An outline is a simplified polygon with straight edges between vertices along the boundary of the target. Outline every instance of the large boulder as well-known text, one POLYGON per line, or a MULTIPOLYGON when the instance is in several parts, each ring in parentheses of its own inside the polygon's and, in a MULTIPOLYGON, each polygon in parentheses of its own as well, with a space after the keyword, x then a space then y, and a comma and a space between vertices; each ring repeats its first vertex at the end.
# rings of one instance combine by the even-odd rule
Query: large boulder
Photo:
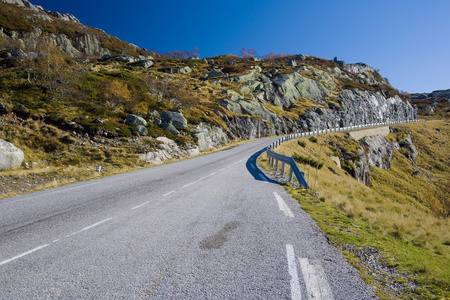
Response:
POLYGON ((401 148, 401 152, 409 159, 413 161, 415 161, 417 158, 419 154, 418 150, 416 148, 413 144, 410 134, 409 132, 408 135, 399 143, 401 148))
POLYGON ((223 72, 219 70, 214 70, 212 71, 206 75, 206 78, 211 78, 223 76, 227 75, 223 72))
POLYGON ((137 126, 141 125, 142 126, 146 126, 148 125, 147 121, 143 118, 135 115, 134 114, 130 114, 125 121, 125 124, 129 126, 137 126))
POLYGON ((24 158, 24 154, 23 151, 16 147, 12 144, 6 141, 2 140, 0 140, 0 171, 7 170, 15 169, 19 168, 24 158))
POLYGON ((388 169, 390 168, 393 155, 393 146, 385 140, 385 138, 381 135, 376 135, 374 136, 368 136, 362 139, 361 143, 368 151, 368 162, 370 166, 374 166, 378 167, 382 169, 388 169))
POLYGON ((183 116, 182 112, 165 111, 161 113, 161 118, 163 123, 172 124, 175 128, 179 130, 188 128, 187 127, 187 119, 183 116))
POLYGON ((227 138, 227 134, 223 131, 221 127, 218 127, 211 124, 205 123, 201 123, 196 127, 197 133, 193 136, 198 139, 198 143, 200 150, 208 150, 212 148, 219 147, 227 144, 228 140, 227 138))

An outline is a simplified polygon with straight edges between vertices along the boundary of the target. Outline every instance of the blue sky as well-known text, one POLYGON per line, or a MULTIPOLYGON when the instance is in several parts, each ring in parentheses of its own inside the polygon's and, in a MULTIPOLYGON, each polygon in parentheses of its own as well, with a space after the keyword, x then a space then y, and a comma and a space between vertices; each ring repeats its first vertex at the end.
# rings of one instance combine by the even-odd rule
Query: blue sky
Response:
POLYGON ((33 4, 40 5, 49 10, 72 13, 85 25, 101 28, 108 33, 146 49, 164 53, 175 50, 191 50, 197 45, 201 58, 227 54, 239 54, 241 47, 254 48, 260 56, 271 52, 287 54, 306 54, 328 59, 337 57, 350 63, 364 62, 379 70, 383 77, 387 77, 395 88, 409 92, 428 92, 441 89, 450 89, 450 0, 339 0, 271 0, 240 0, 216 1, 212 0, 170 1, 136 0, 128 2, 115 0, 103 1, 81 0, 31 0, 33 4))

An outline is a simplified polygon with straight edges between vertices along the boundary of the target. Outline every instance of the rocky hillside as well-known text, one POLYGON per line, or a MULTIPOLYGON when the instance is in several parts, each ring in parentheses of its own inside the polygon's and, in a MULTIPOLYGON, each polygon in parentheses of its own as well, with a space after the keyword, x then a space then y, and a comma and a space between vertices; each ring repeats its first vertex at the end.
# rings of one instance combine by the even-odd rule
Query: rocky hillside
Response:
POLYGON ((107 34, 102 30, 83 25, 79 21, 76 17, 70 14, 49 11, 39 6, 35 6, 26 0, 0 0, 0 39, 1 43, 14 47, 19 47, 26 51, 34 51, 38 45, 39 38, 45 35, 51 43, 59 46, 62 51, 74 57, 95 56, 109 55, 126 52, 132 54, 144 54, 147 52, 134 45, 125 42, 107 34))
POLYGON ((411 94, 411 103, 417 105, 420 115, 425 116, 435 116, 448 119, 450 116, 450 89, 446 90, 442 90, 434 91, 431 93, 427 93, 411 94))
POLYGON ((0 0, 0 87, 1 139, 11 142, 25 152, 24 162, 29 163, 46 161, 45 165, 65 165, 85 167, 95 164, 112 167, 132 164, 160 163, 169 158, 192 154, 227 144, 231 141, 357 124, 413 119, 417 117, 417 110, 384 78, 371 67, 363 63, 347 64, 343 61, 323 59, 306 55, 281 55, 264 59, 227 55, 210 58, 175 58, 147 51, 106 34, 100 30, 80 24, 74 16, 45 10, 24 0, 0 0), (162 136, 176 142, 164 142, 162 136))

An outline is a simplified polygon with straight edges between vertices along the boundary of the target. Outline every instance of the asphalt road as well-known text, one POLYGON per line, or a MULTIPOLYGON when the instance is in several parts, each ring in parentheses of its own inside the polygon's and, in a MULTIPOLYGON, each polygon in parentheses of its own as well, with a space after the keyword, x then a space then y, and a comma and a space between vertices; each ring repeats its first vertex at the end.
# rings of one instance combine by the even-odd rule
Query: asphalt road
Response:
POLYGON ((348 264, 337 249, 329 245, 325 236, 295 200, 288 195, 281 186, 267 177, 257 168, 255 163, 258 152, 276 138, 251 142, 220 152, 153 168, 0 201, 0 299, 290 299, 375 299, 374 293, 360 279, 357 271, 348 264))

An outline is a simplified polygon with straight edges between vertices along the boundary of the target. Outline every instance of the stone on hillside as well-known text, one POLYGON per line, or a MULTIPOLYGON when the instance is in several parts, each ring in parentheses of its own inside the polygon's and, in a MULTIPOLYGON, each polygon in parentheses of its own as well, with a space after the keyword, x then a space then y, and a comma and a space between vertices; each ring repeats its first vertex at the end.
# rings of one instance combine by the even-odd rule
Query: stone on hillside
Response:
POLYGON ((186 119, 181 112, 180 112, 165 111, 161 113, 161 118, 163 123, 168 123, 173 125, 178 130, 187 128, 187 121, 186 119))
POLYGON ((137 125, 147 126, 148 124, 146 120, 141 117, 137 116, 133 114, 130 114, 125 121, 125 124, 129 126, 139 126, 137 125))
POLYGON ((154 62, 151 60, 144 60, 146 61, 142 61, 131 63, 131 66, 141 67, 144 68, 149 68, 154 65, 154 62))
POLYGON ((406 151, 403 152, 404 155, 409 159, 413 161, 415 161, 417 158, 419 154, 418 150, 416 148, 413 144, 410 134, 408 134, 406 138, 405 138, 399 143, 400 147, 405 148, 406 151))
POLYGON ((0 114, 5 114, 7 113, 7 109, 5 105, 4 104, 0 102, 0 114))
POLYGON ((289 60, 288 62, 288 66, 295 67, 297 66, 297 64, 295 60, 289 60))
POLYGON ((378 167, 382 169, 389 169, 391 165, 391 161, 393 156, 393 146, 385 140, 385 138, 381 135, 377 135, 373 136, 368 136, 361 140, 362 145, 368 150, 368 162, 370 166, 374 166, 378 167))
POLYGON ((13 4, 23 7, 25 7, 34 11, 39 11, 38 7, 30 3, 29 1, 25 0, 1 0, 0 2, 6 3, 13 4))
POLYGON ((162 123, 161 126, 163 129, 168 131, 174 135, 178 135, 179 133, 179 131, 170 123, 162 123))
POLYGON ((192 73, 193 70, 189 67, 187 66, 179 69, 179 73, 184 74, 192 73))
POLYGON ((117 57, 116 60, 120 62, 131 63, 135 62, 136 60, 135 58, 131 56, 123 55, 124 56, 117 57))
POLYGON ((29 109, 24 106, 20 104, 13 109, 13 112, 19 117, 24 118, 28 118, 30 116, 30 112, 29 109))
POLYGON ((136 127, 140 135, 146 136, 148 135, 148 131, 146 127, 142 125, 137 125, 136 127))
POLYGON ((274 104, 278 106, 284 106, 289 107, 300 97, 306 98, 314 101, 318 101, 322 100, 329 95, 329 91, 319 82, 308 78, 301 75, 297 73, 291 73, 289 74, 284 74, 277 77, 273 80, 273 84, 277 87, 278 92, 275 98, 274 104))
POLYGON ((214 70, 212 71, 206 75, 206 78, 211 78, 223 76, 227 75, 223 72, 219 70, 214 70))
POLYGON ((22 150, 16 147, 12 144, 6 141, 2 140, 0 140, 0 171, 7 170, 15 169, 19 168, 24 158, 24 154, 22 150))
POLYGON ((200 150, 208 150, 215 147, 219 147, 227 144, 228 141, 226 133, 221 128, 210 124, 204 123, 200 123, 196 129, 198 133, 194 134, 194 137, 198 139, 198 143, 200 150))

